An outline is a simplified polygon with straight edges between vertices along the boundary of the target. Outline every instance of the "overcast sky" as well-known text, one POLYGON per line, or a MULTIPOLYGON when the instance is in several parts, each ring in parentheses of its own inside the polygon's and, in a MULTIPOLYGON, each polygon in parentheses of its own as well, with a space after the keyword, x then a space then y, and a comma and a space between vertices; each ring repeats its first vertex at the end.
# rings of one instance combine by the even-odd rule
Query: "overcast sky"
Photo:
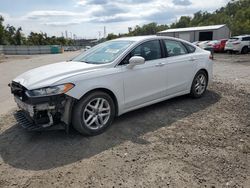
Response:
POLYGON ((140 25, 151 22, 156 22, 162 24, 168 24, 173 22, 183 15, 191 15, 200 10, 213 11, 220 7, 225 5, 230 0, 149 0, 0 0, 0 15, 3 15, 5 19, 5 24, 9 24, 22 27, 25 34, 27 34, 31 31, 39 32, 41 31, 46 32, 50 35, 60 36, 67 30, 70 37, 70 32, 77 35, 78 37, 91 38, 99 36, 98 32, 101 31, 103 36, 103 28, 106 26, 107 33, 125 33, 130 26, 140 25))

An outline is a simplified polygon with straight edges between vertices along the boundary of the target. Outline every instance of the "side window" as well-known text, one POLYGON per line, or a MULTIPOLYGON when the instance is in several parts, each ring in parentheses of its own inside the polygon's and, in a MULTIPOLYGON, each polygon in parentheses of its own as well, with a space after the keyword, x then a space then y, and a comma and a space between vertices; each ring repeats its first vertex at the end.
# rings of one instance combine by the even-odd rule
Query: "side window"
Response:
POLYGON ((191 53, 195 52, 196 48, 186 43, 184 43, 184 44, 187 49, 189 53, 191 53))
POLYGON ((183 55, 188 53, 186 48, 185 47, 181 42, 172 40, 164 40, 165 45, 168 53, 168 56, 171 56, 169 57, 174 56, 183 55))
POLYGON ((149 41, 142 44, 137 47, 132 51, 131 52, 131 57, 134 56, 140 56, 145 58, 145 62, 146 61, 152 60, 159 59, 162 57, 161 53, 161 49, 159 40, 155 40, 153 41, 149 41))
POLYGON ((242 41, 250 41, 250 37, 244 37, 243 36, 242 41))

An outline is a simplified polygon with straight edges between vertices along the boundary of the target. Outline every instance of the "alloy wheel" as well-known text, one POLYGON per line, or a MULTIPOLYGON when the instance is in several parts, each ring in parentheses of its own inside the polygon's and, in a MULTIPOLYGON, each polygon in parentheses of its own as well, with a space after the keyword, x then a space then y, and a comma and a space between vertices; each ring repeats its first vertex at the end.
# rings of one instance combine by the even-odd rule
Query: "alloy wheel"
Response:
POLYGON ((110 117, 111 113, 111 108, 109 103, 106 99, 102 98, 94 98, 86 105, 84 110, 83 113, 83 120, 85 124, 89 129, 93 130, 97 130, 103 127, 108 121, 110 117))
POLYGON ((195 92, 199 95, 200 95, 205 91, 207 82, 206 78, 204 74, 200 74, 196 77, 195 84, 195 92))

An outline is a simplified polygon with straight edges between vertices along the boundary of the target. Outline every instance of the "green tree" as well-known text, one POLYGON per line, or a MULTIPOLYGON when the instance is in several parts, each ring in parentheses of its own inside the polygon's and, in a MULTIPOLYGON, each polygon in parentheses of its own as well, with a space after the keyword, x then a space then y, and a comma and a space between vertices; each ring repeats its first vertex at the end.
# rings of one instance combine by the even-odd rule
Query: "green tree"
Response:
POLYGON ((232 0, 224 7, 220 8, 212 13, 199 11, 200 12, 196 12, 192 18, 183 16, 175 23, 171 25, 171 28, 178 28, 194 26, 214 25, 219 24, 227 24, 227 25, 231 30, 233 35, 248 34, 250 33, 250 0, 232 0))
POLYGON ((178 22, 172 24, 171 27, 172 28, 181 28, 190 27, 191 25, 191 20, 192 18, 188 16, 181 16, 181 17, 178 22))
POLYGON ((16 43, 15 39, 16 29, 14 26, 7 25, 7 27, 5 29, 5 36, 7 41, 6 44, 13 45, 17 44, 16 43))
POLYGON ((110 40, 118 38, 118 36, 112 33, 108 34, 109 35, 105 38, 108 40, 110 40))
POLYGON ((16 45, 20 45, 24 43, 25 38, 22 33, 21 34, 22 29, 20 26, 16 31, 14 38, 15 42, 16 45))

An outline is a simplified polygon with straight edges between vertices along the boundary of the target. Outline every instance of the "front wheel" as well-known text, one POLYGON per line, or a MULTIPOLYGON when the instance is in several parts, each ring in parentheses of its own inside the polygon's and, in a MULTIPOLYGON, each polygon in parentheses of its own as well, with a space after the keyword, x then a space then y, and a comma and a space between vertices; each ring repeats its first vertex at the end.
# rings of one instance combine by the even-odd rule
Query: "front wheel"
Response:
POLYGON ((73 126, 76 130, 82 134, 90 136, 92 136, 100 134, 106 130, 111 124, 115 116, 115 106, 113 100, 107 93, 99 91, 97 91, 89 94, 79 101, 74 108, 72 119, 73 126))
POLYGON ((190 94, 191 96, 195 98, 199 98, 203 96, 206 91, 208 82, 208 78, 206 73, 205 72, 205 71, 200 70, 202 71, 200 71, 196 74, 192 83, 190 94))

